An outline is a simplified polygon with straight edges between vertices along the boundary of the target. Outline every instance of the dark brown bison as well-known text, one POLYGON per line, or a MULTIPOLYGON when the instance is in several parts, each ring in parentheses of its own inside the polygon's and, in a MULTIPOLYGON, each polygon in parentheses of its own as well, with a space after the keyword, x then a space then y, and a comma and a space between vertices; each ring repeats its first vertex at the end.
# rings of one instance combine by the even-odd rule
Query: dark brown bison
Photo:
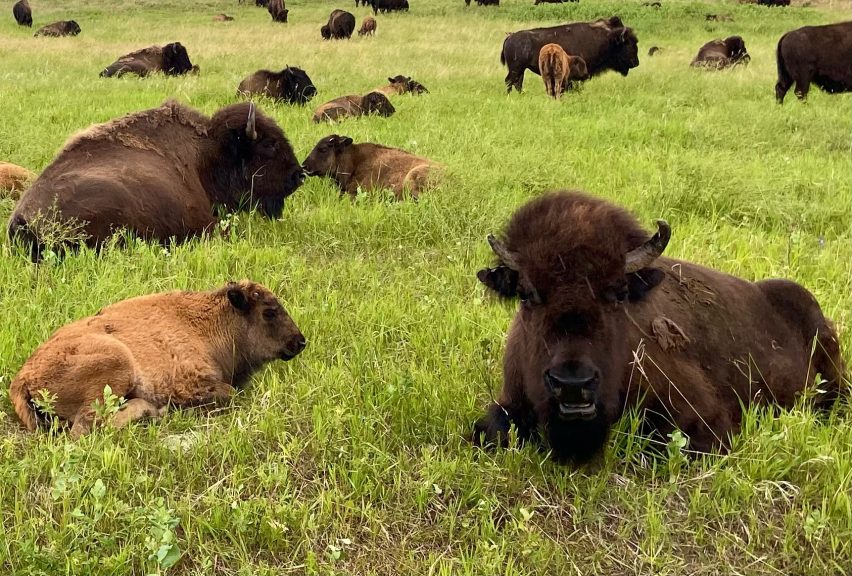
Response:
POLYGON ((478 279, 501 297, 521 299, 521 307, 510 327, 504 361, 504 384, 499 398, 475 425, 474 442, 506 446, 511 423, 516 426, 519 439, 540 439, 558 461, 586 461, 602 451, 611 426, 628 410, 639 407, 649 431, 664 435, 678 428, 688 437, 690 449, 704 452, 729 446, 729 436, 738 430, 743 407, 761 403, 789 408, 819 373, 824 381, 814 391, 819 407, 829 407, 838 396, 844 371, 837 336, 811 293, 794 282, 778 279, 750 282, 695 264, 661 256, 671 234, 668 224, 658 220, 658 230, 651 238, 628 212, 604 201, 573 192, 556 192, 534 199, 514 213, 502 240, 488 237, 498 261, 494 268, 479 271, 478 279))
POLYGON ((355 18, 353 14, 342 10, 336 9, 331 13, 327 24, 321 27, 321 35, 323 39, 337 39, 350 38, 355 28, 355 18))
POLYGON ((120 77, 128 73, 143 76, 156 72, 162 72, 166 75, 176 76, 198 71, 198 67, 192 65, 185 47, 178 42, 161 46, 156 45, 135 51, 123 56, 103 70, 100 74, 101 77, 120 77))
POLYGON ((409 4, 408 0, 371 0, 372 4, 371 5, 375 14, 382 12, 405 11, 409 11, 409 4))
POLYGON ((775 87, 777 103, 782 103, 787 92, 795 81, 795 94, 800 100, 804 100, 808 94, 810 83, 814 83, 823 90, 832 94, 852 91, 852 21, 820 26, 806 26, 786 33, 779 40, 776 53, 777 60, 778 80, 775 87))
POLYGON ((256 7, 260 7, 267 8, 269 4, 269 0, 255 0, 255 3, 256 7))
POLYGON ((389 189, 393 191, 397 199, 403 199, 407 192, 415 199, 427 188, 436 182, 440 165, 428 159, 411 154, 403 150, 370 143, 353 144, 352 139, 346 136, 332 135, 320 140, 305 160, 303 168, 307 175, 330 177, 337 183, 342 195, 346 193, 354 197, 360 189, 364 191, 380 189, 389 189))
POLYGON ((535 0, 534 5, 544 4, 546 3, 555 4, 559 4, 567 2, 575 2, 579 0, 535 0))
POLYGON ((388 78, 388 84, 374 89, 373 92, 379 92, 387 96, 395 95, 408 94, 418 95, 430 92, 423 85, 407 76, 397 75, 397 76, 388 78))
POLYGON ((180 407, 208 403, 229 398, 235 390, 245 385, 255 371, 270 361, 292 359, 306 347, 306 340, 273 293, 260 284, 245 280, 206 292, 175 291, 131 298, 105 307, 95 315, 80 319, 59 329, 30 356, 11 383, 9 397, 16 412, 28 430, 35 431, 41 421, 56 417, 62 424, 71 424, 71 435, 76 437, 89 432, 95 420, 94 402, 102 402, 105 386, 115 395, 127 400, 111 421, 118 428, 138 419, 163 416, 169 404, 180 407), (42 413, 33 402, 44 389, 55 396, 52 416, 42 413))
POLYGON ((36 37, 44 36, 49 37, 76 36, 81 32, 81 29, 75 20, 69 21, 58 21, 40 28, 34 35, 36 37))
POLYGON ((227 22, 232 21, 235 19, 233 17, 223 13, 221 14, 217 14, 217 15, 213 17, 213 21, 220 22, 227 22))
POLYGON ((585 80, 588 76, 587 66, 581 57, 569 56, 558 44, 546 44, 541 50, 539 57, 539 67, 547 94, 555 99, 559 98, 571 82, 585 80))
POLYGON ((32 26, 32 12, 27 0, 20 0, 13 5, 13 15, 18 25, 30 27, 32 26))
MULTIPOLYGON (((479 6, 499 6, 499 0, 476 0, 476 4, 479 6)), ((467 2, 468 6, 469 4, 469 0, 467 2)))
POLYGON ((639 66, 638 49, 638 40, 632 29, 625 26, 616 15, 609 19, 590 22, 579 22, 547 28, 524 30, 510 34, 505 38, 501 54, 501 62, 509 68, 505 81, 509 92, 514 88, 518 91, 522 90, 525 70, 529 70, 540 75, 538 57, 541 49, 545 44, 554 43, 562 47, 566 53, 580 57, 585 61, 590 77, 611 69, 625 76, 633 68, 639 66))
POLYGON ((774 7, 782 7, 790 5, 790 0, 757 0, 757 5, 767 6, 774 7))
POLYGON ((280 72, 274 72, 267 70, 259 70, 242 80, 237 91, 237 95, 242 96, 260 95, 277 100, 295 104, 303 105, 313 98, 317 91, 313 83, 304 70, 288 66, 280 72))
POLYGON ((139 236, 165 242, 173 238, 180 241, 212 229, 217 221, 216 210, 237 211, 256 207, 265 216, 275 218, 280 216, 286 198, 298 188, 304 179, 299 162, 284 134, 272 119, 256 111, 254 104, 242 103, 225 106, 210 118, 176 101, 168 101, 158 108, 134 113, 87 129, 70 138, 56 157, 19 201, 9 220, 8 233, 11 239, 19 238, 28 245, 33 259, 38 261, 57 222, 76 231, 91 246, 99 246, 117 230, 127 229, 139 236))
POLYGON ((693 67, 702 67, 719 70, 739 64, 748 64, 750 57, 747 52, 743 39, 739 36, 732 36, 723 40, 717 39, 709 42, 702 46, 690 65, 693 67))
POLYGON ((661 48, 657 46, 653 46, 649 49, 648 54, 649 58, 650 57, 662 51, 662 48, 661 48))
POLYGON ((377 27, 377 23, 374 17, 368 16, 363 19, 361 27, 358 31, 358 36, 363 36, 367 35, 371 36, 375 35, 377 27))
POLYGON ((289 10, 286 8, 283 0, 269 0, 267 7, 267 9, 273 21, 276 22, 287 23, 289 10))
POLYGON ((353 95, 344 96, 328 102, 317 108, 313 116, 314 122, 339 120, 348 117, 355 117, 363 115, 374 114, 385 117, 391 116, 396 110, 384 94, 377 92, 371 92, 363 96, 353 95))

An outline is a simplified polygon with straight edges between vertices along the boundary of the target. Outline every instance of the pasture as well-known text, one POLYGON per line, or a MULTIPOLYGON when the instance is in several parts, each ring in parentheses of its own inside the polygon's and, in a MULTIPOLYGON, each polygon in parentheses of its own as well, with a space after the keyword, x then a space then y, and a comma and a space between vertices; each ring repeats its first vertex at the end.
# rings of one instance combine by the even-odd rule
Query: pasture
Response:
MULTIPOLYGON (((503 0, 500 8, 464 6, 463 0, 412 0, 410 13, 379 15, 376 37, 322 42, 319 30, 334 7, 352 11, 359 23, 369 10, 333 0, 288 0, 289 24, 274 24, 265 10, 231 0, 130 0, 126 2, 32 0, 34 29, 17 27, 6 2, 0 15, 0 159, 40 172, 72 132, 176 97, 208 114, 233 101, 239 80, 259 68, 304 67, 320 92, 306 108, 258 102, 282 127, 302 161, 320 137, 335 133, 405 149, 447 165, 446 179, 414 204, 376 195, 340 199, 332 181, 312 177, 289 199, 278 222, 240 213, 221 222, 225 234, 167 249, 140 242, 32 265, 4 239, 0 252, 0 573, 17 575, 104 574, 269 575, 275 574, 592 575, 845 574, 852 565, 852 415, 846 402, 824 419, 804 405, 777 415, 751 411, 729 455, 688 458, 677 435, 655 455, 637 433, 639 416, 623 420, 601 461, 581 470, 558 466, 533 447, 486 453, 472 449, 466 439, 476 418, 500 387, 503 340, 514 309, 487 296, 475 273, 494 259, 486 241, 524 201, 552 188, 580 189, 626 206, 652 231, 654 218, 666 218, 674 231, 666 253, 749 279, 786 276, 810 289, 836 324, 847 361, 852 361, 852 229, 850 225, 850 96, 812 91, 805 106, 790 93, 784 106, 774 104, 775 44, 788 29, 848 19, 850 3, 776 9, 726 2, 664 1, 660 10, 612 0, 533 6, 531 0, 503 0), (125 297, 172 289, 210 289, 230 279, 251 278, 275 290, 310 344, 294 361, 272 363, 226 406, 169 413, 160 423, 97 431, 75 442, 63 434, 23 432, 6 397, 9 382, 34 348, 60 326, 125 297), (626 77, 606 72, 557 102, 546 97, 541 79, 527 71, 524 94, 505 94, 499 48, 507 31, 618 14, 639 37, 640 65, 626 77), (394 117, 350 119, 333 126, 309 121, 313 108, 343 94, 362 94, 400 73, 424 83, 431 94, 393 97, 394 117), (133 49, 180 40, 202 72, 199 76, 104 79, 99 70, 133 49), (688 64, 703 42, 735 34, 743 35, 752 63, 720 73, 690 69, 688 64), (74 18, 83 30, 77 38, 32 38, 42 24, 74 18), (705 22, 706 13, 731 14, 733 22, 705 22), (236 17, 234 22, 212 22, 220 11, 236 17), (646 51, 656 44, 664 50, 650 59, 646 51)), ((14 203, 0 199, 0 220, 6 221, 14 203)))

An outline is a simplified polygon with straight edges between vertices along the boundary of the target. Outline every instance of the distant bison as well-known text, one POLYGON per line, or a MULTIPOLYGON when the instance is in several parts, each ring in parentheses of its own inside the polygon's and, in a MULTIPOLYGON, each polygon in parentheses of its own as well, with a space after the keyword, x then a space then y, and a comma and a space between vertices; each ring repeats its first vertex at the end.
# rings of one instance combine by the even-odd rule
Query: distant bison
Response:
POLYGON ((366 16, 363 20, 361 27, 358 31, 358 36, 363 36, 367 35, 372 36, 376 33, 377 25, 376 19, 370 16, 366 16))
POLYGON ((393 191, 397 199, 403 199, 407 191, 415 199, 436 180, 439 165, 428 159, 411 154, 402 150, 370 143, 354 144, 351 138, 345 136, 333 135, 321 139, 305 160, 303 167, 307 175, 331 177, 337 183, 342 195, 346 193, 354 197, 360 188, 365 191, 380 189, 389 189, 393 191))
POLYGON ((379 92, 387 96, 405 94, 411 94, 418 95, 429 92, 425 86, 407 76, 397 75, 397 76, 388 78, 389 84, 374 89, 374 92, 379 92))
POLYGON ((539 59, 539 67, 547 94, 555 99, 559 98, 572 81, 578 81, 586 79, 588 75, 587 67, 582 58, 568 55, 558 44, 548 44, 541 48, 539 59))
POLYGON ((274 72, 267 70, 260 70, 243 79, 238 88, 237 94, 242 96, 261 95, 276 100, 286 101, 291 104, 304 104, 313 98, 317 91, 313 83, 304 70, 288 66, 280 72, 274 72))
POLYGON ((338 98, 324 104, 317 109, 312 117, 314 122, 339 120, 348 117, 355 117, 363 115, 374 114, 385 117, 391 116, 396 110, 384 94, 377 92, 371 92, 363 96, 351 95, 338 98))
MULTIPOLYGON (((499 6, 499 1, 501 0, 476 0, 476 4, 480 6, 499 6)), ((466 4, 468 5, 470 4, 470 0, 466 0, 466 4)))
POLYGON ((777 103, 782 103, 787 92, 795 81, 795 94, 801 101, 807 97, 811 81, 826 92, 833 94, 852 91, 852 21, 820 26, 806 26, 786 33, 779 40, 776 51, 778 78, 775 88, 777 103))
POLYGON ((35 37, 44 36, 51 37, 74 36, 78 35, 82 30, 75 20, 69 21, 58 21, 40 28, 34 35, 35 37))
POLYGON ((648 54, 649 58, 650 57, 662 51, 662 48, 661 48, 657 46, 653 46, 649 49, 648 54))
POLYGON ((255 0, 255 3, 256 7, 260 7, 267 8, 269 4, 269 0, 255 0))
POLYGON ((283 0, 269 0, 267 7, 267 9, 271 17, 274 22, 287 23, 289 10, 285 9, 285 4, 283 0))
POLYGON ((760 5, 774 7, 780 7, 789 6, 791 2, 790 0, 757 0, 756 4, 760 5))
POLYGON ((13 5, 13 15, 18 25, 30 27, 32 26, 32 14, 31 9, 27 0, 20 0, 13 5))
POLYGON ((173 238, 178 241, 212 230, 217 222, 217 209, 231 212, 256 208, 266 217, 277 218, 282 212, 285 199, 301 185, 304 177, 299 163, 286 137, 273 120, 256 111, 254 104, 240 103, 225 106, 210 118, 176 101, 168 101, 158 108, 133 113, 106 123, 93 126, 71 137, 18 203, 9 219, 8 232, 10 239, 21 239, 30 249, 31 257, 38 261, 57 223, 74 230, 88 245, 98 247, 117 230, 127 229, 140 237, 166 242, 173 238))
POLYGON ((348 12, 338 9, 331 12, 327 25, 321 26, 321 35, 323 39, 346 39, 350 38, 355 28, 355 19, 354 15, 348 12))
POLYGON ((223 13, 215 16, 213 18, 214 21, 221 22, 233 21, 234 19, 233 17, 223 13))
POLYGON ((662 257, 671 229, 662 219, 651 238, 631 214, 609 203, 577 193, 550 193, 530 201, 513 215, 502 240, 488 237, 497 259, 496 267, 479 271, 477 278, 498 295, 522 301, 509 330, 503 366, 503 392, 474 426, 474 443, 507 446, 512 423, 520 440, 542 440, 557 461, 583 462, 601 453, 612 425, 634 407, 644 416, 646 429, 663 440, 676 428, 687 436, 690 449, 700 452, 729 447, 730 436, 738 431, 744 408, 757 404, 788 408, 809 388, 820 407, 830 407, 839 394, 845 371, 835 331, 809 291, 788 280, 746 281, 693 263, 662 257), (821 374, 822 384, 814 387, 816 374, 821 374))
POLYGON ((723 40, 717 39, 709 42, 702 46, 690 65, 693 67, 704 67, 716 69, 722 69, 740 64, 746 64, 750 61, 750 57, 747 52, 743 39, 739 36, 732 36, 723 40))
POLYGON ((568 1, 575 2, 579 0, 577 0, 535 0, 533 5, 537 5, 547 3, 557 4, 561 3, 570 2, 568 1))
POLYGON ((123 56, 103 70, 100 74, 101 77, 120 77, 128 73, 143 76, 156 72, 162 72, 166 75, 175 76, 198 71, 197 66, 193 66, 189 58, 186 48, 178 42, 174 42, 161 47, 156 45, 135 51, 123 56))
POLYGON ((631 68, 639 66, 638 51, 638 40, 632 29, 625 27, 617 15, 607 20, 602 19, 591 22, 579 22, 547 28, 539 28, 511 33, 505 38, 501 54, 501 62, 509 68, 505 81, 509 92, 514 88, 520 92, 523 87, 524 72, 528 69, 540 75, 538 57, 541 49, 545 44, 556 43, 568 54, 578 56, 586 62, 588 73, 590 77, 610 69, 626 76, 631 68))
POLYGON ((731 22, 735 21, 731 16, 727 15, 707 14, 706 13, 705 20, 708 21, 731 22))
POLYGON ((371 0, 374 13, 400 11, 409 11, 409 4, 408 0, 371 0))
POLYGON ((73 438, 88 433, 95 421, 94 403, 103 401, 104 388, 110 386, 112 394, 127 400, 111 421, 118 428, 138 419, 161 417, 170 405, 184 407, 224 400, 248 382, 254 372, 270 361, 292 359, 306 347, 306 340, 275 295, 262 285, 242 280, 208 292, 175 291, 131 298, 103 308, 95 315, 80 319, 59 329, 31 355, 12 381, 8 397, 27 430, 35 431, 41 423, 56 418, 63 424, 70 424, 73 438), (45 391, 55 397, 50 415, 41 411, 34 402, 45 391))
POLYGON ((0 198, 4 198, 8 197, 17 200, 20 194, 26 187, 27 183, 35 179, 35 174, 23 167, 11 163, 0 161, 0 198))

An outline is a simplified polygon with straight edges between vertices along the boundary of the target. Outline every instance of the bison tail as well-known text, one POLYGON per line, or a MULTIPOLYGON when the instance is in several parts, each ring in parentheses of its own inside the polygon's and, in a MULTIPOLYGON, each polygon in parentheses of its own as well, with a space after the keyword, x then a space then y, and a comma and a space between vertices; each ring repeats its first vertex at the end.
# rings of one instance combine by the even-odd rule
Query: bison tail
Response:
POLYGON ((505 43, 501 51, 500 58, 501 64, 505 66, 506 65, 505 48, 505 43))
POLYGON ((20 379, 14 379, 9 389, 9 398, 16 413, 26 428, 31 432, 36 430, 38 426, 38 419, 35 409, 31 403, 31 397, 29 392, 20 379))

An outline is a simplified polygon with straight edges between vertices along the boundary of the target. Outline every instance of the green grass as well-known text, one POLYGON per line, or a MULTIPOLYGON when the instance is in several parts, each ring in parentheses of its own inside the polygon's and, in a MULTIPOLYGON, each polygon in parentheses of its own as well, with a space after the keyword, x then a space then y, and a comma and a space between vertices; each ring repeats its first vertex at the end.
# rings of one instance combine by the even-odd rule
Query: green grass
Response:
MULTIPOLYGON (((96 257, 90 251, 36 268, 4 244, 0 249, 0 389, 4 389, 33 349, 61 325, 125 297, 177 288, 206 289, 246 276, 275 289, 311 343, 297 360, 269 365, 225 408, 170 413, 161 423, 97 432, 75 443, 64 435, 23 433, 5 397, 0 417, 0 574, 274 574, 595 575, 844 574, 852 565, 852 416, 845 405, 825 420, 803 407, 779 416, 750 413, 730 455, 684 461, 675 448, 668 457, 653 457, 636 434, 636 419, 622 421, 601 464, 578 471, 554 465, 532 448, 480 454, 464 441, 473 421, 500 386, 503 339, 514 309, 487 298, 474 273, 493 259, 484 240, 524 201, 550 188, 578 188, 626 206, 648 224, 664 216, 675 231, 667 252, 750 279, 785 276, 806 285, 837 324, 847 359, 851 359, 850 98, 812 91, 809 103, 774 104, 775 42, 789 28, 848 19, 849 2, 826 8, 763 9, 758 6, 666 0, 659 11, 607 0, 533 7, 531 0, 505 0, 501 8, 465 8, 461 0, 413 0, 410 14, 379 15, 377 38, 321 43, 318 30, 333 7, 348 7, 360 20, 368 10, 324 0, 289 0, 291 24, 273 24, 264 10, 230 1, 138 0, 124 2, 31 0, 37 27, 58 19, 76 18, 83 32, 75 39, 35 39, 4 11, 0 23, 0 158, 40 172, 73 131, 175 97, 208 113, 232 101, 240 79, 258 68, 304 67, 321 91, 308 109, 264 103, 286 132, 302 160, 320 137, 334 132, 407 149, 447 165, 447 180, 417 203, 394 203, 379 195, 341 201, 331 182, 311 178, 288 202, 281 221, 239 214, 231 238, 194 242, 168 251, 140 243, 96 257), (506 96, 498 53, 505 31, 615 14, 620 15, 639 35, 641 65, 626 78, 606 73, 557 103, 546 98, 540 78, 527 73, 525 94, 506 96), (310 123, 311 108, 340 95, 365 92, 395 74, 409 74, 430 88, 429 96, 395 98, 395 117, 350 120, 333 127, 310 123), (203 71, 197 78, 98 79, 100 69, 131 49, 180 40, 203 71), (749 67, 712 74, 687 67, 701 43, 732 34, 742 34, 753 59, 749 67), (735 22, 705 23, 707 12, 731 14, 735 22), (236 17, 232 24, 209 21, 222 10, 236 17), (657 58, 645 56, 652 44, 665 48, 657 58)), ((0 218, 7 219, 13 203, 1 200, 0 218)))

